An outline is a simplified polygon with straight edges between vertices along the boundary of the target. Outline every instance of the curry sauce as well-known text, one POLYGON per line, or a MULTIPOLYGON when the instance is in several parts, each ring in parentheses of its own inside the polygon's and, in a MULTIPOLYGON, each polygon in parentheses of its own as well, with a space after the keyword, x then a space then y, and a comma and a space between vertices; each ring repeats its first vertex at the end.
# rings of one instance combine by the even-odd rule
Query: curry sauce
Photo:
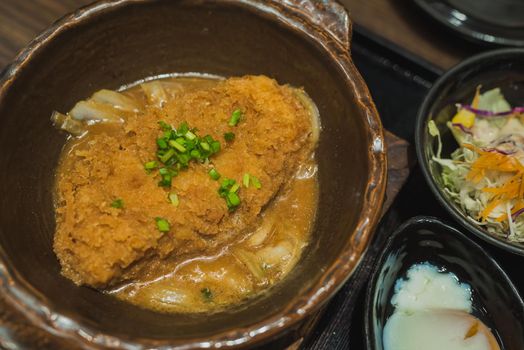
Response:
POLYGON ((56 193, 57 228, 54 241, 54 249, 62 266, 62 273, 78 285, 88 285, 137 305, 164 312, 199 312, 220 309, 239 302, 259 293, 284 278, 295 265, 308 241, 316 210, 318 188, 314 156, 318 127, 313 103, 302 90, 277 84, 274 80, 261 76, 223 79, 179 77, 146 82, 120 92, 101 91, 74 107, 67 116, 59 115, 63 128, 77 135, 68 141, 57 172, 56 193))

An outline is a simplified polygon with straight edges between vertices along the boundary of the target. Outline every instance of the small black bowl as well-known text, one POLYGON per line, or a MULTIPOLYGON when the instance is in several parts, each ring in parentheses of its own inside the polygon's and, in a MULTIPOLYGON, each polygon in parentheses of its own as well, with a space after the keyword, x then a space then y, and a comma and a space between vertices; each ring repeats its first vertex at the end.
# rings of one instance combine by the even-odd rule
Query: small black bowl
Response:
POLYGON ((524 47, 524 32, 522 12, 523 5, 521 0, 507 0, 503 1, 483 0, 414 0, 415 4, 433 19, 449 29, 451 34, 458 34, 466 39, 475 43, 494 46, 507 46, 524 47))
POLYGON ((457 221, 469 231, 486 241, 507 251, 524 256, 524 244, 511 243, 500 237, 493 235, 469 218, 448 196, 443 190, 440 165, 428 162, 433 157, 437 139, 429 134, 427 125, 429 120, 433 119, 438 127, 442 138, 443 148, 442 157, 448 157, 458 146, 446 124, 456 112, 455 103, 468 103, 472 100, 477 86, 481 84, 484 91, 497 87, 501 89, 504 95, 511 105, 524 105, 524 48, 495 50, 474 56, 460 63, 448 71, 437 80, 425 98, 418 112, 415 134, 415 141, 418 160, 425 178, 437 199, 451 215, 457 221))
POLYGON ((456 229, 434 218, 428 217, 415 217, 406 222, 390 237, 375 267, 367 290, 365 310, 365 334, 368 350, 383 350, 382 338, 384 325, 394 310, 391 301, 397 279, 405 277, 408 269, 414 264, 426 262, 455 274, 461 282, 467 283, 471 286, 473 302, 473 315, 489 327, 495 336, 502 350, 524 349, 524 304, 515 287, 501 268, 483 249, 456 229))

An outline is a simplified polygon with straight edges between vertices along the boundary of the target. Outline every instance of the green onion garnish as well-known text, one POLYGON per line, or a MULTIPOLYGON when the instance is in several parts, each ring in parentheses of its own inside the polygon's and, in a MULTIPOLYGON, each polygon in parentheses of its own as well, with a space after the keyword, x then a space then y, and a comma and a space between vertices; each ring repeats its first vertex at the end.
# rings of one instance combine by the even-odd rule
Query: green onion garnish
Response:
POLYGON ((179 199, 177 194, 175 193, 170 193, 168 197, 169 200, 174 206, 178 206, 179 204, 179 199))
POLYGON ((225 133, 224 134, 224 139, 228 142, 230 142, 234 140, 235 138, 235 134, 232 132, 227 132, 225 133))
POLYGON ((166 149, 168 146, 168 145, 165 139, 163 138, 158 138, 156 142, 157 142, 157 144, 158 148, 162 149, 166 149))
POLYGON ((160 217, 157 217, 155 218, 157 227, 160 232, 169 232, 170 228, 170 226, 169 222, 165 219, 160 217))
POLYGON ((230 192, 227 196, 227 199, 229 203, 228 207, 236 207, 240 204, 240 200, 239 196, 235 193, 234 192, 230 192))
POLYGON ((191 156, 187 154, 183 153, 179 154, 178 153, 177 157, 179 164, 184 168, 186 168, 187 167, 190 160, 191 160, 191 156))
POLYGON ((189 126, 188 126, 187 122, 182 122, 177 130, 177 134, 182 135, 186 134, 189 130, 189 126))
POLYGON ((214 180, 216 181, 217 180, 221 177, 221 174, 219 173, 218 172, 215 168, 212 168, 209 172, 209 176, 214 180))
POLYGON ((214 154, 215 153, 220 152, 221 148, 220 142, 216 141, 213 141, 211 144, 211 148, 214 154))
POLYGON ((250 176, 251 182, 256 189, 260 189, 262 186, 262 185, 258 178, 252 175, 250 176))
POLYGON ((187 151, 185 147, 181 144, 180 144, 178 140, 171 140, 168 142, 169 146, 173 147, 179 151, 183 153, 187 151))
POLYGON ((189 131, 188 130, 185 134, 186 139, 191 140, 193 140, 197 137, 196 136, 193 132, 189 131))
POLYGON ((163 121, 158 121, 158 125, 159 124, 161 129, 164 131, 171 131, 172 129, 172 127, 170 125, 163 121))
POLYGON ((160 181, 158 182, 158 186, 163 187, 170 187, 172 183, 172 176, 170 175, 164 175, 160 181))
POLYGON ((248 188, 249 187, 250 175, 247 173, 246 172, 243 176, 243 183, 244 187, 248 188))
POLYGON ((158 167, 158 163, 155 161, 149 161, 151 162, 147 162, 144 164, 144 168, 147 170, 152 170, 157 168, 158 167))
POLYGON ((211 302, 213 298, 213 294, 209 288, 204 288, 200 290, 203 298, 205 302, 211 302))
POLYGON ((232 179, 224 178, 218 191, 220 196, 223 197, 224 197, 229 193, 232 186, 236 184, 236 181, 232 179))
POLYGON ((240 187, 240 185, 239 184, 235 182, 236 183, 232 186, 231 187, 229 190, 230 193, 236 193, 240 187))
POLYGON ((113 201, 110 206, 114 208, 121 209, 124 207, 124 203, 122 199, 118 198, 113 201))
POLYGON ((236 126, 240 120, 242 115, 242 113, 240 109, 236 109, 232 114, 229 121, 228 125, 231 126, 236 126))
POLYGON ((239 189, 240 185, 233 179, 224 178, 218 191, 219 195, 225 199, 228 209, 231 211, 235 210, 240 204, 240 199, 237 193, 236 193, 239 189))
POLYGON ((194 149, 190 152, 191 158, 196 159, 201 159, 202 155, 201 157, 201 152, 199 151, 200 150, 194 149))
POLYGON ((165 163, 176 153, 174 149, 170 149, 160 157, 158 158, 164 163, 165 163))
POLYGON ((170 187, 172 183, 172 179, 178 174, 177 170, 186 169, 192 160, 201 163, 208 164, 211 156, 217 153, 221 150, 221 143, 208 134, 201 138, 197 133, 197 129, 193 128, 191 129, 186 122, 181 123, 177 130, 163 121, 159 121, 158 123, 163 132, 161 137, 156 139, 157 148, 156 155, 158 161, 152 161, 144 164, 145 170, 149 173, 157 168, 161 179, 158 183, 159 186, 166 187, 170 187))

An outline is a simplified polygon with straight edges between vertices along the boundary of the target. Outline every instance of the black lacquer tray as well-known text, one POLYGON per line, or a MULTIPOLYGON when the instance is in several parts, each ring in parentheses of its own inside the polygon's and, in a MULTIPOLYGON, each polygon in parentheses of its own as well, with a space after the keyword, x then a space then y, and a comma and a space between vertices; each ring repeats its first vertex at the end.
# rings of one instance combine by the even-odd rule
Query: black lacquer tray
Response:
MULTIPOLYGON (((364 332, 364 307, 365 291, 372 267, 387 238, 401 223, 416 215, 429 215, 437 217, 451 224, 479 244, 496 259, 512 280, 521 295, 524 295, 524 278, 520 266, 524 264, 524 258, 509 253, 485 243, 463 229, 447 214, 434 197, 426 183, 416 163, 406 183, 383 218, 377 230, 376 235, 359 269, 338 293, 328 305, 318 323, 302 345, 301 349, 365 349, 364 332)), ((385 128, 406 140, 413 145, 416 113, 426 93, 442 71, 417 57, 361 28, 356 27, 353 34, 352 47, 352 58, 368 85, 382 119, 385 128)))

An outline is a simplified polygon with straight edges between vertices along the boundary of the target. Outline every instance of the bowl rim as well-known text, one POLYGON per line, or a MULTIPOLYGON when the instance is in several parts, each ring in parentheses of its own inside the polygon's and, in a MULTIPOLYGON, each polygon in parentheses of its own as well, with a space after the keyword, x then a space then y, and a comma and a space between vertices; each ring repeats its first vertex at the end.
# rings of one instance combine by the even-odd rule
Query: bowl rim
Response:
MULTIPOLYGON (((336 37, 330 27, 319 24, 306 17, 298 6, 302 3, 314 4, 314 0, 295 0, 286 2, 255 0, 214 0, 214 4, 224 6, 239 6, 278 25, 285 26, 286 30, 298 32, 307 43, 330 57, 347 89, 353 92, 357 106, 362 112, 361 120, 365 126, 368 146, 368 178, 362 193, 362 205, 358 221, 348 236, 352 237, 353 249, 345 249, 316 282, 291 303, 271 317, 245 327, 228 330, 206 337, 163 340, 148 338, 138 338, 131 335, 119 336, 111 335, 95 330, 84 322, 74 320, 55 311, 37 291, 16 272, 3 248, 0 245, 0 283, 0 289, 11 305, 25 312, 27 317, 37 326, 58 337, 75 341, 84 346, 120 347, 125 349, 150 348, 186 349, 215 347, 230 348, 259 344, 283 334, 325 304, 342 286, 356 269, 366 251, 380 217, 380 210, 385 196, 386 178, 386 144, 380 119, 367 87, 350 58, 349 41, 351 34, 351 27, 346 10, 333 0, 324 1, 323 6, 335 6, 345 18, 346 38, 336 37)), ((58 35, 108 10, 114 11, 129 5, 154 3, 154 0, 100 0, 77 10, 59 19, 27 45, 5 69, 0 75, 0 101, 17 76, 38 52, 58 35)), ((200 0, 186 0, 185 3, 198 4, 200 0)))
POLYGON ((477 250, 509 283, 506 285, 513 293, 517 297, 519 304, 524 313, 524 302, 520 294, 511 279, 493 256, 486 251, 483 247, 451 224, 436 217, 423 215, 413 217, 404 222, 397 227, 382 247, 381 252, 373 267, 365 295, 364 314, 364 327, 366 346, 368 350, 376 350, 376 345, 372 334, 375 328, 373 323, 374 319, 372 312, 374 305, 373 300, 375 292, 378 287, 377 284, 380 273, 387 259, 392 251, 391 249, 395 241, 408 230, 413 227, 422 226, 432 226, 446 230, 452 233, 455 238, 477 250))
POLYGON ((499 28, 490 31, 489 27, 497 27, 475 18, 456 9, 456 6, 450 5, 445 1, 439 0, 414 0, 415 4, 432 20, 441 25, 445 29, 451 32, 459 35, 464 39, 472 43, 481 45, 485 47, 502 47, 507 46, 519 48, 524 47, 524 40, 517 37, 520 33, 513 33, 521 30, 519 28, 515 29, 506 27, 499 27, 502 29, 518 35, 504 35, 504 33, 496 32, 499 28), (459 19, 457 24, 451 23, 446 15, 450 15, 453 11, 457 11, 466 16, 466 19, 459 19), (445 9, 440 7, 436 8, 435 4, 447 6, 445 9))
POLYGON ((515 254, 524 256, 524 244, 512 243, 493 235, 486 231, 478 227, 467 219, 466 215, 461 211, 446 198, 443 192, 437 184, 429 168, 429 162, 426 160, 424 139, 427 122, 430 118, 429 112, 435 100, 446 86, 451 81, 459 74, 473 66, 495 59, 504 59, 514 57, 519 57, 524 58, 524 48, 504 48, 489 51, 478 54, 462 61, 447 71, 440 77, 436 81, 430 89, 419 108, 417 113, 415 131, 415 142, 417 158, 425 180, 439 203, 444 207, 451 216, 468 231, 485 241, 495 246, 504 250, 515 254))

